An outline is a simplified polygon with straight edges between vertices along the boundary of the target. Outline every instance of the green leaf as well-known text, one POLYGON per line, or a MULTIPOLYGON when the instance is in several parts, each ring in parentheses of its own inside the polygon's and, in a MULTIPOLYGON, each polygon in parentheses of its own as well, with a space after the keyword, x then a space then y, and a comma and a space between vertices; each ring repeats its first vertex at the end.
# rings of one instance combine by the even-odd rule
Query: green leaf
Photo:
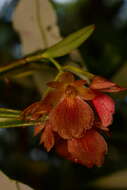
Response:
POLYGON ((78 47, 91 35, 94 30, 94 25, 90 25, 90 26, 84 28, 72 34, 65 38, 61 41, 60 42, 44 51, 42 50, 29 55, 25 57, 15 61, 11 63, 0 67, 0 77, 8 77, 10 76, 14 78, 17 74, 17 77, 26 76, 31 74, 34 73, 35 69, 36 70, 42 69, 38 66, 39 64, 43 65, 43 63, 49 62, 51 59, 52 58, 63 56, 69 53, 73 50, 78 47), (41 62, 41 63, 38 62, 42 61, 41 62), (36 64, 36 69, 35 67, 36 64))
POLYGON ((9 114, 19 115, 21 112, 22 111, 10 109, 4 108, 0 108, 0 113, 2 113, 2 112, 6 114, 6 113, 9 114))
POLYGON ((32 126, 36 123, 30 122, 26 122, 19 119, 20 120, 16 119, 2 118, 0 118, 0 128, 5 128, 20 127, 32 126))
POLYGON ((73 50, 79 47, 84 41, 88 39, 88 38, 93 32, 95 27, 94 25, 90 25, 90 26, 83 28, 76 32, 63 39, 63 40, 59 42, 55 45, 50 48, 49 48, 41 55, 45 58, 53 58, 63 56, 69 53, 73 50))
POLYGON ((43 70, 48 67, 48 69, 52 68, 47 65, 49 64, 44 63, 46 64, 42 64, 42 59, 40 62, 25 64, 25 63, 21 65, 20 66, 20 61, 19 59, 19 63, 15 64, 14 63, 10 63, 8 67, 8 65, 0 67, 0 78, 6 77, 6 78, 15 80, 16 79, 17 79, 29 76, 34 74, 38 71, 43 70))
POLYGON ((4 108, 0 108, 0 128, 4 128, 15 127, 31 126, 35 125, 35 122, 28 122, 21 119, 20 115, 21 111, 9 109, 4 108))
POLYGON ((4 108, 0 108, 0 118, 18 118, 20 115, 20 111, 16 110, 8 109, 4 108))
POLYGON ((34 53, 27 56, 23 58, 19 59, 16 60, 6 65, 1 66, 0 69, 0 74, 1 76, 5 75, 4 76, 10 72, 12 72, 13 75, 13 72, 17 72, 19 71, 23 72, 19 69, 26 69, 24 70, 28 69, 26 68, 30 69, 28 66, 29 66, 33 65, 31 64, 37 61, 46 62, 46 60, 47 59, 43 58, 42 53, 43 55, 43 51, 42 50, 38 52, 34 52, 34 53), (27 66, 27 68, 26 67, 27 66))

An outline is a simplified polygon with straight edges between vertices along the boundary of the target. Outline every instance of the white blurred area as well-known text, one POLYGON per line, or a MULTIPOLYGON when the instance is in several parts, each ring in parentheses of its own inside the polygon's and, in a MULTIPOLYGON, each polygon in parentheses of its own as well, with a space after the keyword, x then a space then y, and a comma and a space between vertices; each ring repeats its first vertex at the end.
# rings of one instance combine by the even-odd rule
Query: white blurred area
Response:
POLYGON ((122 26, 126 25, 127 21, 127 0, 124 0, 118 14, 116 17, 116 20, 115 25, 120 28, 120 27, 124 27, 122 26))
POLYGON ((63 4, 66 3, 74 3, 78 1, 79 0, 53 0, 54 2, 63 4))
POLYGON ((13 0, 0 0, 0 11, 2 11, 3 7, 11 2, 13 0))

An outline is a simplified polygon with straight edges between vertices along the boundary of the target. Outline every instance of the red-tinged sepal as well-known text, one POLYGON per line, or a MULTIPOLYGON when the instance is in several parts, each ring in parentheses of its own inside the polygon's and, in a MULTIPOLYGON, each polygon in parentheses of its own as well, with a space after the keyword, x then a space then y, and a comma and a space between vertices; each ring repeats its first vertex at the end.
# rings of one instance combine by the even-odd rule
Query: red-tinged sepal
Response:
POLYGON ((95 130, 89 130, 91 131, 87 131, 85 135, 82 138, 78 139, 74 139, 68 140, 68 151, 71 155, 72 157, 74 162, 82 164, 89 168, 93 167, 95 165, 99 167, 103 164, 104 160, 104 157, 107 152, 107 144, 102 136, 95 130))
POLYGON ((121 87, 117 85, 115 86, 114 86, 111 88, 105 89, 100 91, 103 92, 111 92, 109 93, 121 92, 127 90, 127 88, 121 87))
POLYGON ((99 90, 104 89, 110 88, 116 85, 116 84, 104 78, 99 76, 95 76, 92 81, 90 87, 90 88, 99 90))
POLYGON ((43 101, 39 101, 37 102, 36 102, 27 107, 26 109, 22 111, 21 116, 24 120, 37 120, 45 114, 49 113, 51 109, 51 105, 47 104, 46 105, 43 101))
POLYGON ((40 140, 40 144, 44 144, 45 149, 49 152, 54 145, 55 143, 54 134, 53 133, 51 124, 47 121, 45 125, 45 127, 40 140))
POLYGON ((110 81, 102 77, 98 76, 94 77, 94 78, 91 83, 90 88, 95 90, 99 90, 105 92, 118 92, 127 90, 127 88, 124 88, 117 85, 117 84, 110 81))
POLYGON ((113 115, 115 111, 115 103, 111 97, 107 95, 100 93, 99 92, 98 96, 95 97, 92 101, 92 102, 99 117, 101 121, 103 129, 105 127, 109 127, 107 126, 111 125, 113 119, 113 115))

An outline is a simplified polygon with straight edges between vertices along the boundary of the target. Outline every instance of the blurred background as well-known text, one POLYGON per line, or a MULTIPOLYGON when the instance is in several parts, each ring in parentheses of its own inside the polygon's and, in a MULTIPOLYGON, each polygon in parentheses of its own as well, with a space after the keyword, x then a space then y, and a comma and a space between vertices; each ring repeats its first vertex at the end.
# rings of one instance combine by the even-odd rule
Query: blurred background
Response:
MULTIPOLYGON (((125 92, 113 96, 116 102, 116 113, 114 117, 114 121, 111 127, 111 137, 106 137, 109 147, 109 151, 106 157, 104 165, 100 168, 95 167, 91 169, 87 169, 86 167, 74 164, 60 157, 53 151, 47 154, 42 145, 39 145, 39 137, 33 137, 33 128, 22 128, 0 129, 0 169, 6 174, 11 177, 29 185, 37 190, 72 190, 117 189, 121 190, 122 188, 127 189, 127 97, 125 92), (107 183, 105 176, 109 176, 107 183)), ((127 20, 127 0, 52 0, 51 2, 57 15, 58 25, 62 36, 66 36, 71 33, 81 28, 90 24, 95 24, 96 29, 93 35, 79 48, 84 61, 84 63, 90 72, 106 77, 123 86, 127 87, 127 20)), ((4 65, 13 60, 22 57, 22 51, 21 53, 22 46, 20 37, 14 29, 12 22, 12 16, 15 9, 20 0, 0 0, 0 65, 4 65)), ((0 80, 0 105, 8 108, 17 109, 23 109, 35 101, 39 100, 40 96, 36 84, 31 84, 32 80, 26 80, 22 79, 22 81, 8 80, 0 80)), ((61 60, 64 61, 66 57, 61 60)))

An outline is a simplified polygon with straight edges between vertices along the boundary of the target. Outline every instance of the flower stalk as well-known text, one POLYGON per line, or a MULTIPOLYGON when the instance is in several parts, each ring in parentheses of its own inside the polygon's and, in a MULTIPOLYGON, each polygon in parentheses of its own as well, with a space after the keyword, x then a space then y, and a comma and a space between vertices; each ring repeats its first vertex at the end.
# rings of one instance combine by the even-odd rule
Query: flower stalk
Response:
POLYGON ((78 77, 78 74, 81 74, 88 78, 89 80, 93 79, 93 78, 95 75, 89 72, 77 67, 69 65, 67 65, 63 67, 64 72, 65 71, 69 71, 77 75, 78 77))

